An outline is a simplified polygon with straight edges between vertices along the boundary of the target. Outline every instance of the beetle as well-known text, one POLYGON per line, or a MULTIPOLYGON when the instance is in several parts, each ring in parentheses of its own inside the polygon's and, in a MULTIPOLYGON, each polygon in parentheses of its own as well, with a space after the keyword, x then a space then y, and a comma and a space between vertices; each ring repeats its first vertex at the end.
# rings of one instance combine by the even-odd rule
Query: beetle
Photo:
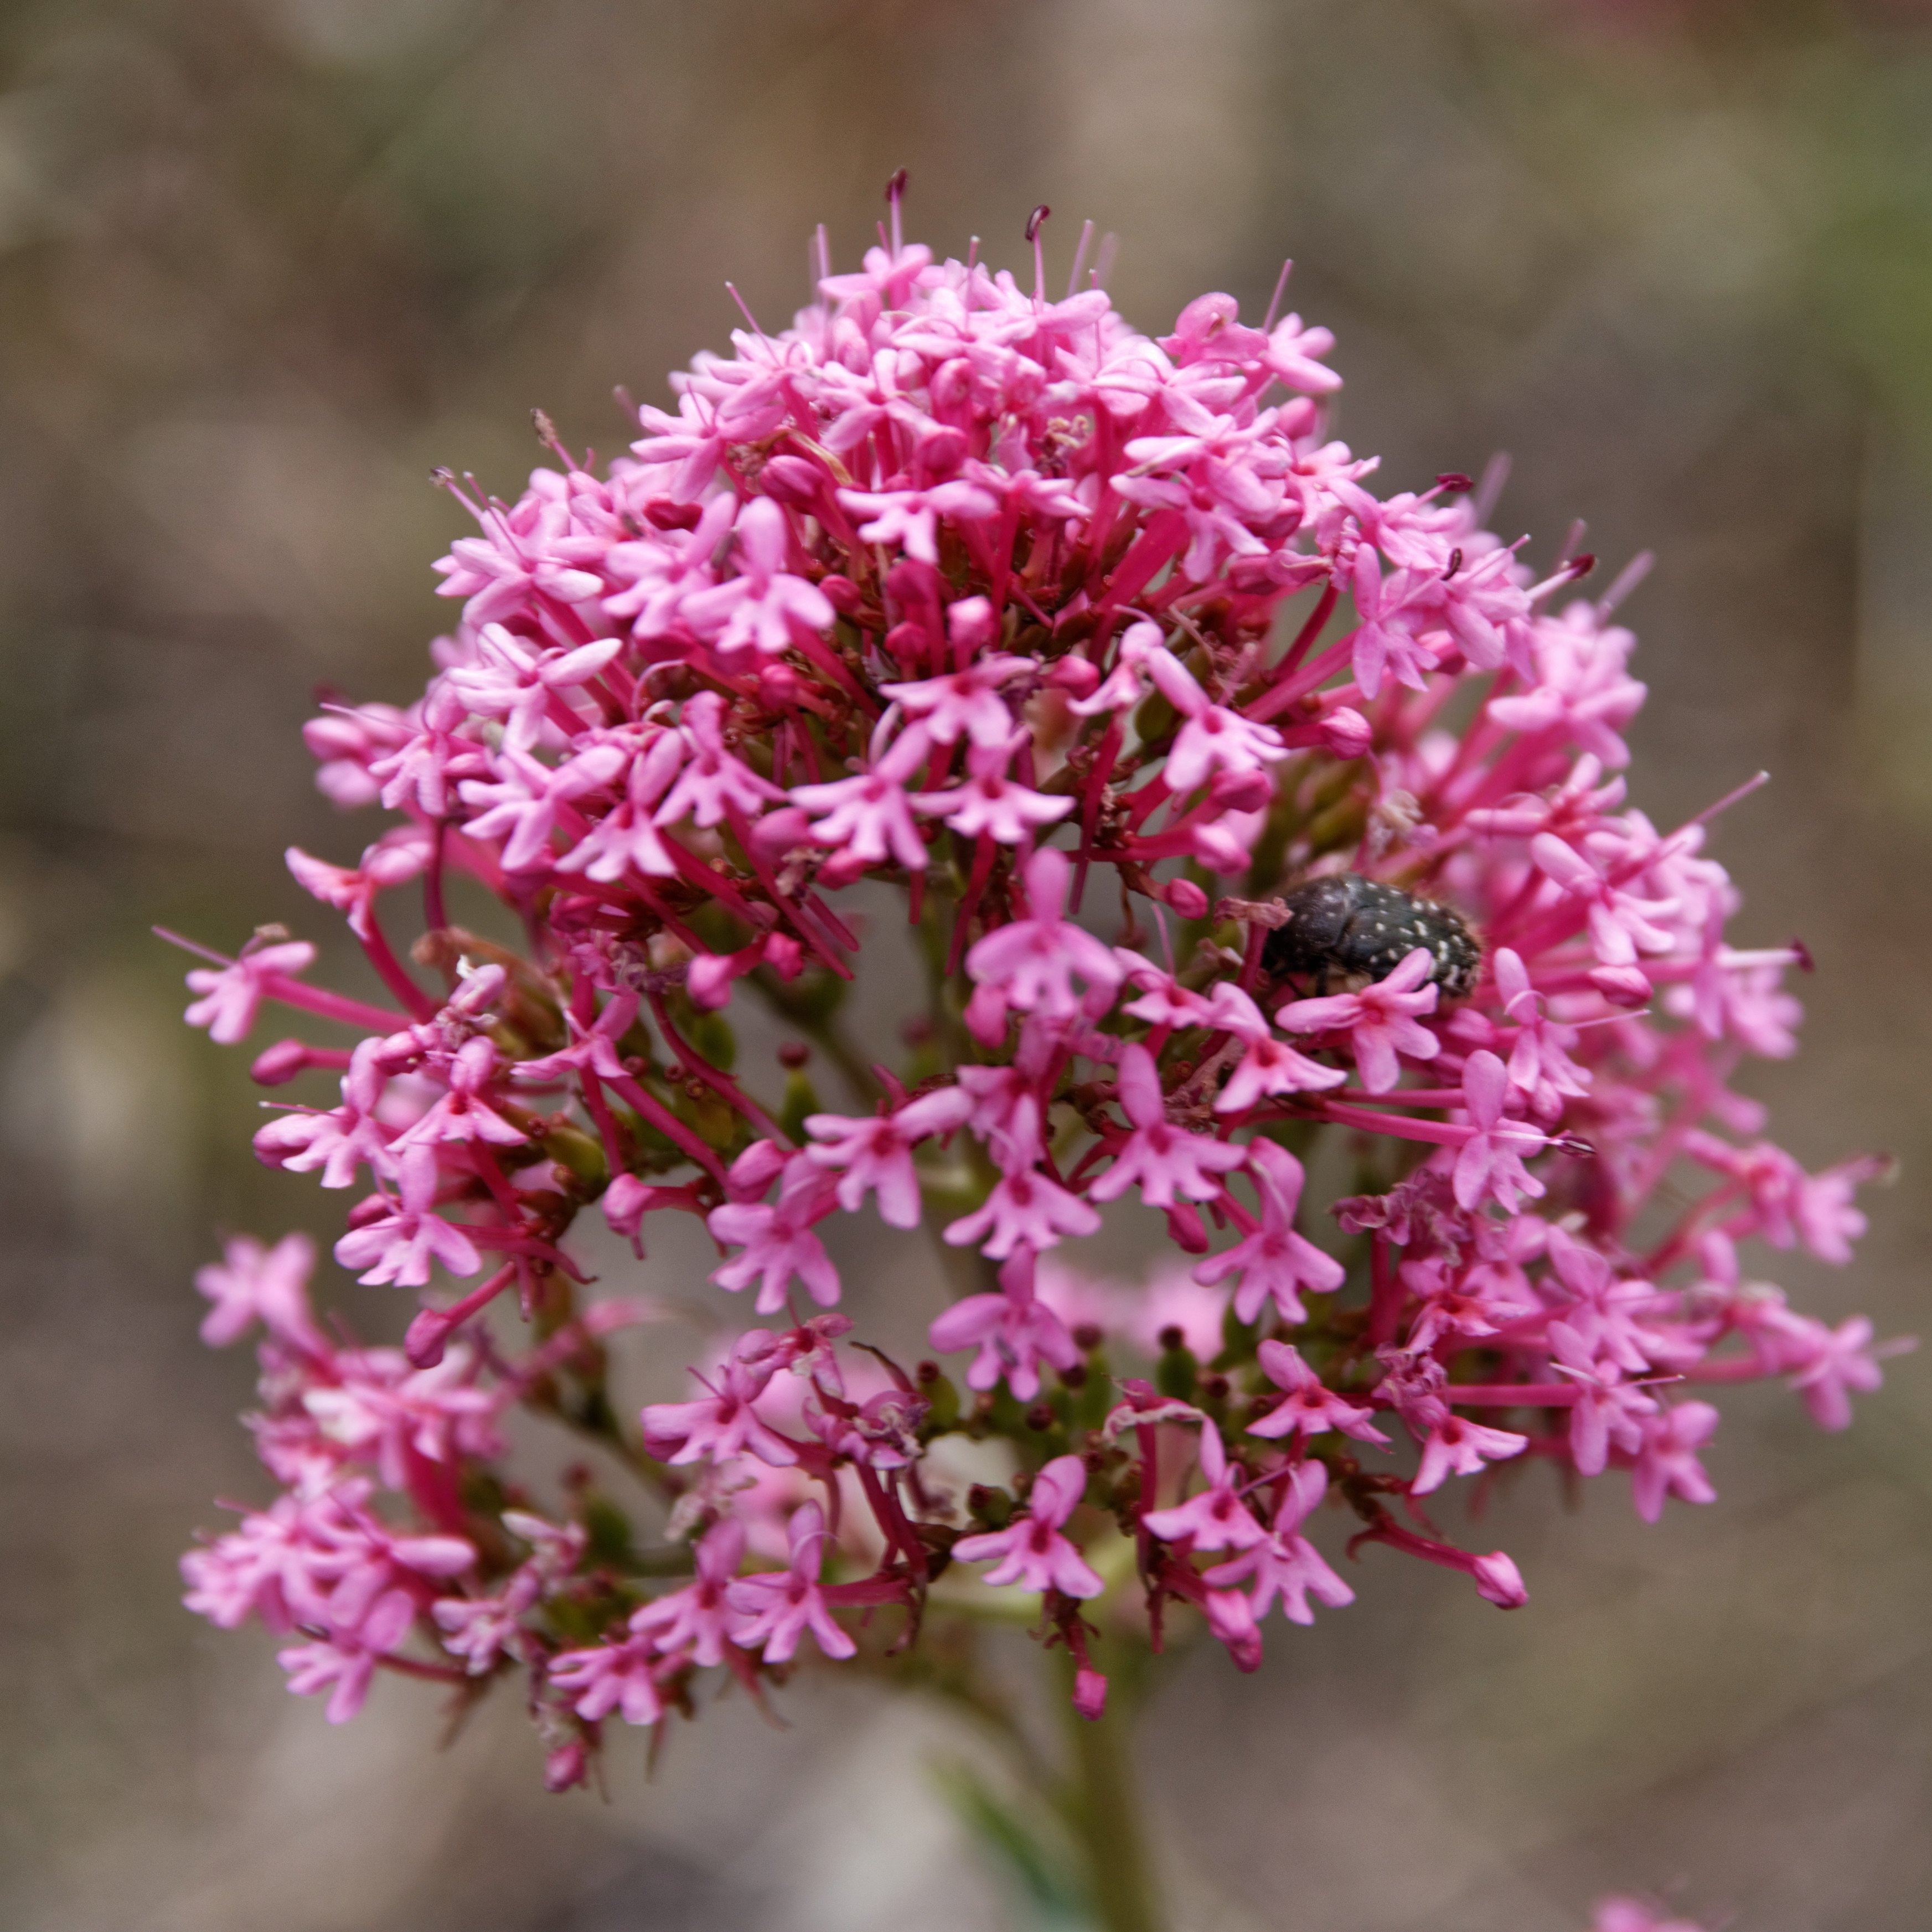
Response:
POLYGON ((1395 886, 1353 873, 1341 873, 1307 880, 1281 896, 1288 918, 1268 934, 1262 952, 1263 965, 1274 976, 1313 974, 1318 994, 1326 994, 1330 976, 1375 982, 1388 976, 1416 948, 1426 948, 1434 958, 1430 978, 1450 998, 1464 997, 1474 988, 1481 965, 1482 947, 1460 914, 1450 906, 1417 897, 1395 886))

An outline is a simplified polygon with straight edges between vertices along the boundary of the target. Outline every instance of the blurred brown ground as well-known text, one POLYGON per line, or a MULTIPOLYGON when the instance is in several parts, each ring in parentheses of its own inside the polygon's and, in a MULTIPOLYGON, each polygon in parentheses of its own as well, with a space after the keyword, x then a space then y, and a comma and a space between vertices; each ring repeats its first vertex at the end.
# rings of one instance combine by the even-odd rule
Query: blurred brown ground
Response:
MULTIPOLYGON (((19 0, 0 17, 0 1922, 27 1932, 592 1932, 991 1926, 1008 1908, 961 1842, 926 1769, 965 1747, 932 1713, 807 1676, 776 1735, 734 1706, 678 1736, 654 1785, 620 1739, 612 1802, 544 1798, 519 1714, 506 1704, 440 1757, 432 1700, 393 1683, 345 1730, 283 1694, 267 1640, 214 1634, 178 1609, 175 1555, 217 1496, 266 1494, 238 1428, 250 1365, 199 1348, 190 1276, 220 1225, 271 1234, 323 1214, 310 1189, 254 1167, 245 1058, 180 1028, 182 961, 146 936, 157 920, 232 945, 263 920, 326 932, 278 860, 291 841, 340 859, 367 836, 319 800, 296 733, 318 687, 404 700, 442 620, 427 566, 462 522, 424 478, 445 462, 513 494, 536 456, 526 412, 543 404, 573 442, 620 446, 611 384, 661 399, 663 372, 729 330, 728 275, 768 322, 803 298, 805 236, 821 218, 848 264, 868 239, 885 176, 907 165, 918 234, 1016 260, 1026 210, 1046 200, 1062 273, 1082 216, 1122 236, 1116 299, 1150 328, 1208 286, 1263 306, 1282 253, 1297 256, 1293 303, 1339 332, 1344 434, 1399 488, 1514 452, 1502 522, 1548 554, 1579 513, 1611 566, 1651 544, 1660 567, 1629 609, 1650 689, 1632 791, 1661 825, 1767 766, 1777 782, 1721 824, 1715 848, 1746 886, 1745 943, 1804 935, 1819 961, 1803 1056, 1753 1075, 1783 1139, 1812 1165, 1874 1144, 1904 1158, 1854 1271, 1760 1264, 1822 1313, 1925 1327, 1932 795, 1932 62, 1922 8, 1566 5, 1553 0, 19 0)), ((1144 1766, 1180 1924, 1330 1932, 1560 1932, 1611 1886, 1659 1888, 1752 1932, 1917 1932, 1932 1888, 1932 1401, 1923 1358, 1901 1363, 1847 1436, 1823 1437, 1775 1390, 1732 1400, 1712 1464, 1723 1500, 1646 1530, 1613 1479, 1571 1514, 1537 1480, 1504 1491, 1488 1520, 1529 1575, 1532 1606, 1505 1618, 1451 1580, 1366 1558, 1355 1608, 1271 1635, 1260 1680, 1198 1654, 1178 1670, 1146 1725, 1144 1766)), ((400 1303, 368 1298, 372 1331, 400 1332, 400 1303)))

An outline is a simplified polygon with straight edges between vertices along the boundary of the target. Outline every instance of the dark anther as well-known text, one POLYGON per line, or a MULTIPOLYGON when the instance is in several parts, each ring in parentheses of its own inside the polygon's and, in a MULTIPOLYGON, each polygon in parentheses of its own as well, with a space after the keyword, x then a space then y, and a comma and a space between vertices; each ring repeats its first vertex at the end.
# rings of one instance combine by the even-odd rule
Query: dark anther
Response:
POLYGON ((1443 580, 1448 580, 1454 578, 1462 568, 1464 555, 1462 550, 1460 547, 1453 550, 1448 566, 1444 574, 1443 580))
POLYGON ((1796 955, 1798 964, 1801 970, 1808 974, 1816 971, 1814 958, 1802 940, 1794 938, 1790 943, 1790 948, 1796 955))
POLYGON ((940 1367, 935 1361, 928 1359, 918 1362, 914 1372, 915 1380, 921 1387, 929 1387, 937 1383, 941 1375, 940 1367))
POLYGON ((908 171, 903 166, 895 172, 886 184, 885 197, 889 204, 903 196, 908 180, 908 171))
POLYGON ((1215 1372, 1203 1378, 1201 1386, 1202 1392, 1208 1399, 1216 1400, 1224 1400, 1230 1392, 1231 1384, 1227 1376, 1215 1372))
POLYGON ((778 1048, 778 1058, 782 1066, 790 1070, 796 1070, 806 1066, 810 1059, 811 1049, 802 1042, 786 1042, 778 1048))
POLYGON ((1171 1324, 1162 1328, 1159 1332, 1157 1339, 1162 1350, 1171 1352, 1180 1349, 1184 1340, 1184 1332, 1179 1325, 1171 1324))
POLYGON ((1438 475, 1436 480, 1438 485, 1451 491, 1466 494, 1473 489, 1472 479, 1461 472, 1444 472, 1438 475))
POLYGON ((1090 1323, 1082 1323, 1076 1326, 1071 1333, 1076 1345, 1084 1352, 1090 1352, 1100 1346, 1103 1339, 1103 1331, 1098 1325, 1090 1323))
POLYGON ((1572 580, 1579 580, 1591 574, 1594 568, 1597 560, 1594 553, 1582 553, 1567 560, 1567 568, 1572 580))
POLYGON ((1084 1386, 1088 1378, 1088 1372, 1084 1363, 1076 1363, 1059 1372, 1059 1378, 1063 1386, 1070 1390, 1077 1390, 1084 1386))
POLYGON ((1030 245, 1036 240, 1041 224, 1051 215, 1051 206, 1042 203, 1034 209, 1028 218, 1024 231, 1024 239, 1030 245))
POLYGON ((1024 1418, 1028 1426, 1034 1430, 1043 1432, 1053 1427, 1058 1420, 1055 1412, 1048 1403, 1042 1402, 1034 1405, 1027 1410, 1024 1418))

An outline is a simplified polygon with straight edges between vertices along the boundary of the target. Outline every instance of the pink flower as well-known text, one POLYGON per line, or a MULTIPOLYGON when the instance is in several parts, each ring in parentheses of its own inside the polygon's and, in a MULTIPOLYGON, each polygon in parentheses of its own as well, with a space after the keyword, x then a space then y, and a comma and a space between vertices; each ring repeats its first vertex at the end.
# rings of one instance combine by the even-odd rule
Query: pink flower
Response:
POLYGON ((190 1025, 208 1028, 212 1041, 224 1045, 238 1043, 250 1032, 262 1000, 273 994, 278 980, 304 971, 316 959, 316 947, 305 941, 271 942, 258 937, 250 940, 234 962, 215 970, 194 968, 184 976, 190 989, 202 995, 187 1009, 184 1017, 190 1025))
POLYGON ((1228 1464, 1218 1429, 1210 1420, 1203 1424, 1200 1434, 1199 1468, 1208 1487, 1169 1509, 1143 1513, 1140 1521, 1150 1533, 1166 1542, 1186 1543, 1190 1550, 1205 1552, 1251 1548, 1268 1534, 1242 1499, 1241 1485, 1246 1472, 1238 1464, 1228 1464))
POLYGON ((1479 1474, 1486 1462, 1510 1458, 1521 1454, 1528 1445, 1528 1438, 1522 1435, 1484 1426, 1450 1413, 1435 1424, 1424 1443, 1417 1474, 1410 1486, 1410 1495, 1420 1496, 1434 1492, 1450 1475, 1479 1474))
POLYGON ((1654 1522, 1660 1518, 1666 1496, 1671 1493, 1691 1504, 1714 1502, 1717 1495, 1698 1459, 1698 1453, 1714 1436, 1719 1418, 1714 1406, 1700 1401, 1688 1401, 1660 1408, 1641 1420, 1642 1437, 1632 1466, 1633 1496, 1638 1514, 1646 1522, 1654 1522))
MULTIPOLYGON (((503 745, 512 752, 527 752, 536 743, 540 725, 563 692, 596 676, 617 656, 623 644, 619 638, 603 638, 569 649, 543 648, 530 640, 514 636, 500 623, 486 623, 478 631, 476 658, 471 664, 453 667, 445 675, 446 688, 460 698, 472 713, 504 721, 503 745)), ((594 595, 603 587, 600 578, 590 578, 586 594, 594 595)), ((564 716, 574 724, 574 717, 565 709, 564 716)))
POLYGON ((1465 1065, 1462 1088, 1475 1130, 1458 1151, 1453 1172, 1456 1200, 1466 1210, 1474 1209, 1485 1198, 1492 1196, 1507 1213, 1516 1213, 1521 1197, 1541 1198, 1546 1188, 1523 1167, 1523 1158, 1546 1145, 1546 1137, 1535 1130, 1504 1118, 1509 1079, 1502 1062, 1493 1054, 1482 1049, 1471 1054, 1465 1065))
POLYGON ((690 1585, 652 1600, 632 1615, 629 1627, 634 1636, 647 1640, 661 1654, 688 1659, 703 1666, 722 1662, 726 1646, 738 1642, 745 1614, 733 1605, 729 1594, 743 1555, 746 1535, 742 1524, 728 1516, 718 1521, 695 1545, 695 1579, 690 1585))
POLYGON ((1821 1427, 1836 1430, 1848 1426, 1851 1420, 1850 1390, 1869 1393, 1882 1385, 1880 1354, 1896 1352, 1898 1344, 1878 1351, 1872 1348, 1873 1324, 1868 1317, 1849 1317, 1834 1330, 1816 1323, 1811 1358, 1791 1377, 1791 1385, 1802 1391, 1811 1414, 1821 1427))
POLYGON ((787 1164, 777 1202, 771 1206, 754 1202, 730 1202, 712 1210, 706 1224, 717 1241, 742 1244, 742 1252, 714 1270, 710 1279, 730 1292, 740 1291, 755 1277, 760 1284, 755 1310, 764 1315, 782 1309, 795 1276, 820 1306, 833 1306, 841 1297, 840 1277, 812 1227, 832 1211, 836 1189, 830 1178, 802 1154, 787 1164))
POLYGON ((909 719, 923 722, 932 742, 949 746, 965 735, 976 747, 988 752, 1006 749, 1013 734, 1014 718, 1006 703, 998 696, 999 688, 1020 674, 1037 669, 1033 659, 1013 655, 998 653, 980 658, 958 670, 921 681, 882 684, 881 694, 901 705, 909 719))
POLYGON ((731 1606, 745 1618, 733 1640, 748 1648, 760 1646, 766 1662, 782 1663, 794 1656, 800 1638, 808 1631, 824 1655, 836 1660, 855 1655, 857 1645, 832 1619, 819 1582, 826 1535, 822 1512, 816 1503, 807 1503, 792 1514, 790 1522, 790 1560, 785 1572, 753 1574, 729 1586, 727 1594, 731 1606))
POLYGON ((757 1343, 770 1339, 760 1330, 740 1336, 734 1356, 719 1371, 718 1386, 706 1383, 706 1395, 690 1402, 648 1405, 640 1412, 640 1423, 652 1453, 676 1466, 705 1459, 721 1462, 746 1453, 774 1467, 789 1467, 798 1460, 796 1448, 761 1419, 753 1405, 770 1379, 771 1369, 753 1359, 757 1343))
POLYGON ((1387 977, 1354 993, 1292 1001, 1277 1010, 1274 1023, 1285 1031, 1297 1033, 1346 1031, 1352 1035, 1352 1047, 1365 1087, 1372 1093, 1385 1093, 1395 1087, 1400 1075, 1399 1054, 1422 1060, 1434 1059, 1440 1052, 1440 1041, 1412 1016, 1435 1011, 1439 988, 1430 980, 1436 962, 1426 947, 1417 947, 1387 977))
POLYGON ((1079 998, 1073 988, 1076 977, 1110 994, 1122 980, 1122 970, 1109 949, 1062 916, 1070 862, 1064 854, 1048 848, 1030 860, 1024 872, 1029 917, 1015 921, 977 941, 967 954, 966 968, 983 993, 997 992, 1001 1014, 1007 1007, 1053 1018, 1070 1017, 1079 1010, 1079 998))
POLYGON ((489 1104, 484 1093, 496 1075, 499 1054, 489 1039, 478 1036, 469 1040, 450 1058, 447 1068, 448 1090, 392 1143, 393 1150, 442 1144, 461 1144, 478 1140, 498 1146, 525 1146, 530 1140, 526 1131, 502 1118, 489 1104))
POLYGON ((929 754, 922 728, 916 727, 902 734, 887 749, 875 754, 869 769, 842 780, 794 787, 790 796, 794 804, 814 814, 812 836, 817 844, 838 849, 847 862, 859 868, 892 862, 916 872, 924 870, 926 849, 919 834, 905 785, 929 754))
POLYGON ((910 1149, 932 1134, 946 1134, 963 1124, 973 1110, 973 1099, 961 1088, 943 1088, 913 1101, 892 1114, 866 1119, 821 1114, 808 1117, 806 1128, 819 1144, 807 1149, 806 1157, 820 1168, 842 1171, 837 1187, 838 1204, 848 1212, 857 1212, 868 1193, 876 1190, 880 1217, 890 1225, 906 1229, 919 1225, 922 1198, 910 1149))
POLYGON ((1249 1433, 1270 1438, 1297 1434, 1306 1438, 1334 1430, 1358 1439, 1385 1445, 1390 1439, 1372 1425, 1371 1407, 1350 1401, 1327 1388, 1293 1346, 1270 1340, 1260 1343, 1259 1363, 1272 1382, 1287 1393, 1285 1399, 1268 1413, 1249 1424, 1249 1433))
POLYGON ((968 752, 968 782, 950 790, 914 794, 912 802, 919 812, 939 818, 951 831, 965 838, 988 837, 1001 844, 1018 845, 1032 838, 1043 826, 1058 822, 1074 810, 1076 801, 1070 796, 1051 797, 1016 782, 1006 775, 1014 747, 1002 743, 988 748, 974 744, 968 752))
POLYGON ((1354 1591, 1337 1576, 1300 1531, 1300 1526, 1326 1494, 1327 1472, 1318 1462, 1297 1464, 1285 1474, 1282 1497, 1268 1534, 1232 1559, 1203 1573, 1203 1582, 1222 1592, 1246 1581, 1252 1583, 1249 1602, 1251 1618, 1259 1619, 1279 1600, 1285 1618, 1303 1626, 1314 1622, 1309 1597, 1334 1608, 1345 1606, 1354 1600, 1354 1591))
POLYGON ((1022 1246, 1037 1252, 1055 1246, 1064 1237, 1082 1237, 1096 1232, 1101 1217, 1090 1204, 1039 1170, 1019 1169, 1004 1173, 980 1208, 949 1224, 942 1237, 950 1246, 974 1246, 992 1259, 1004 1259, 1022 1246))
POLYGON ((1124 1050, 1118 1076, 1118 1094, 1134 1130, 1117 1152, 1113 1164, 1088 1190, 1094 1201, 1112 1202, 1137 1184, 1147 1204, 1162 1208, 1172 1206, 1177 1193, 1196 1202, 1212 1200, 1222 1191, 1217 1177, 1243 1165, 1246 1151, 1238 1145, 1168 1124, 1159 1074, 1153 1056, 1144 1046, 1131 1043, 1124 1050))
POLYGON ((1555 1368, 1577 1391, 1571 1411, 1570 1444, 1572 1456, 1580 1474, 1594 1476, 1605 1468, 1610 1444, 1628 1453, 1639 1450, 1643 1442, 1643 1418, 1655 1413, 1658 1404, 1640 1388, 1624 1382, 1615 1363, 1598 1357, 1580 1332, 1566 1322, 1552 1322, 1548 1333, 1555 1368))
POLYGON ((1082 1360, 1082 1354, 1059 1316, 1035 1294, 1034 1251, 1022 1247, 1000 1270, 1001 1292, 966 1297, 934 1320, 928 1331, 931 1346, 942 1354, 972 1346, 979 1351, 965 1377, 969 1388, 991 1389, 1004 1374, 1016 1399, 1029 1402, 1039 1394, 1040 1361, 1068 1370, 1082 1360))
POLYGON ((327 1345, 316 1329, 308 1305, 308 1283, 316 1261, 314 1241, 303 1233, 286 1235, 270 1250, 250 1237, 232 1238, 226 1243, 224 1262, 199 1269, 195 1277, 196 1288, 214 1304, 200 1328, 202 1340, 213 1346, 225 1346, 238 1339, 253 1321, 259 1318, 268 1334, 304 1352, 327 1353, 327 1345))
POLYGON ((1214 1102, 1217 1112, 1243 1113, 1264 1096, 1305 1091, 1320 1091, 1345 1084, 1346 1076, 1341 1070, 1325 1067, 1276 1040, 1251 998, 1226 980, 1214 987, 1212 1023, 1228 1032, 1246 1047, 1245 1054, 1214 1102))
POLYGON ((723 734, 724 704, 716 692, 700 691, 684 705, 682 732, 688 755, 674 783, 652 815, 658 826, 673 826, 688 817, 700 827, 708 828, 722 823, 733 810, 755 816, 767 802, 784 799, 784 793, 753 771, 727 748, 723 734))
POLYGON ((562 1652, 550 1660, 548 1675, 576 1714, 590 1720, 599 1720, 615 1710, 626 1723, 638 1726, 654 1725, 663 1714, 664 1702, 658 1674, 664 1667, 655 1660, 649 1642, 632 1639, 621 1643, 562 1652))
POLYGON ((1307 1318, 1299 1292, 1330 1292, 1341 1286, 1346 1274, 1340 1264, 1296 1232, 1294 1224, 1304 1180, 1304 1169, 1292 1154, 1269 1140, 1256 1139, 1245 1150, 1262 1209, 1261 1224, 1233 1247, 1198 1264, 1194 1271, 1196 1280, 1215 1283, 1238 1269, 1242 1278, 1233 1303, 1237 1318, 1245 1323, 1256 1320, 1264 1301, 1271 1300, 1282 1319, 1298 1323, 1307 1318))
POLYGON ((1016 1586, 1034 1592, 1054 1589, 1068 1597, 1084 1600, 1102 1594, 1106 1584, 1060 1530, 1084 1494, 1087 1473, 1079 1457, 1069 1454, 1050 1461, 1039 1472, 1028 1495, 1028 1513, 1005 1530, 969 1536, 954 1544, 955 1558, 968 1563, 998 1560, 983 1580, 990 1586, 1016 1586))
POLYGON ((364 1270, 358 1277, 364 1283, 394 1283, 409 1288, 426 1284, 433 1262, 439 1262, 454 1275, 466 1276, 477 1272, 482 1264, 476 1248, 462 1225, 446 1220, 433 1211, 439 1176, 434 1148, 416 1144, 401 1156, 398 1164, 398 1196, 373 1196, 377 1208, 373 1216, 342 1237, 334 1246, 334 1258, 345 1268, 364 1270))
POLYGON ((1186 667, 1164 649, 1149 652, 1146 667, 1154 683, 1184 720, 1169 749, 1162 773, 1168 786, 1175 794, 1190 793, 1217 772, 1234 773, 1258 772, 1288 756, 1278 731, 1269 726, 1252 723, 1237 712, 1211 704, 1186 667))

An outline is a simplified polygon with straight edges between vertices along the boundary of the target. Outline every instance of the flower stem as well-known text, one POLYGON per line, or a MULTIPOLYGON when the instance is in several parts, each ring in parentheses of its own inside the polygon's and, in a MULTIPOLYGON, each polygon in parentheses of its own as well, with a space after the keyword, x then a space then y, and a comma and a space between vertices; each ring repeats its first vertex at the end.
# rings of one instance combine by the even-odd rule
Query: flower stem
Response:
POLYGON ((1063 1708, 1066 1713, 1071 1764, 1058 1808, 1085 1863, 1095 1926, 1102 1932, 1161 1932, 1164 1924, 1146 1840, 1132 1748, 1142 1671, 1131 1667, 1113 1670, 1106 1710, 1097 1721, 1084 1719, 1073 1711, 1071 1702, 1072 1660, 1065 1658, 1063 1708))

